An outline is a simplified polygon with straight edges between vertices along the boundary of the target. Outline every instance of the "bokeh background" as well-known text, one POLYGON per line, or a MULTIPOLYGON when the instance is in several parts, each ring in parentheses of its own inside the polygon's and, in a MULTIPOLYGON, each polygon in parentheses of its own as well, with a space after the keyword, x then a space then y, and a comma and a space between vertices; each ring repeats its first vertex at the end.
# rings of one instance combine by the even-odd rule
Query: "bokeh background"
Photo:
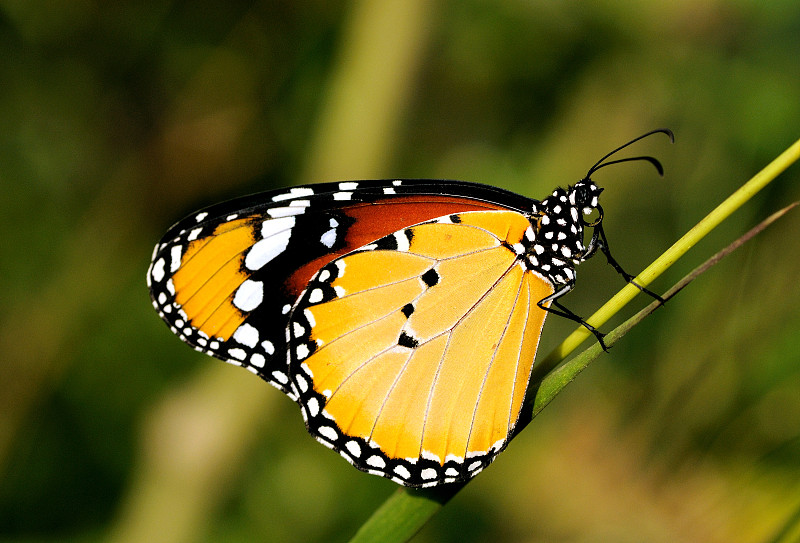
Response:
MULTIPOLYGON (((170 334, 150 306, 144 278, 152 247, 171 223, 202 206, 239 195, 304 182, 385 177, 454 178, 495 184, 536 198, 578 179, 605 152, 652 128, 667 126, 677 133, 675 146, 656 136, 630 151, 659 156, 668 172, 662 181, 642 162, 604 169, 595 178, 605 188, 606 230, 617 258, 630 270, 638 272, 718 203, 800 136, 800 4, 791 0, 547 1, 430 0, 121 2, 8 0, 0 2, 0 489, 0 541, 152 542, 346 541, 396 485, 361 473, 307 436, 295 404, 248 373, 195 353, 170 334)), ((800 505, 800 215, 795 211, 692 285, 578 377, 498 459, 425 527, 416 541, 762 542, 796 531, 800 505)), ((800 166, 794 166, 654 284, 661 290, 777 208, 800 198, 800 166)), ((600 258, 579 268, 579 284, 567 305, 587 316, 622 285, 600 258)), ((541 343, 545 354, 574 327, 551 317, 541 343)))

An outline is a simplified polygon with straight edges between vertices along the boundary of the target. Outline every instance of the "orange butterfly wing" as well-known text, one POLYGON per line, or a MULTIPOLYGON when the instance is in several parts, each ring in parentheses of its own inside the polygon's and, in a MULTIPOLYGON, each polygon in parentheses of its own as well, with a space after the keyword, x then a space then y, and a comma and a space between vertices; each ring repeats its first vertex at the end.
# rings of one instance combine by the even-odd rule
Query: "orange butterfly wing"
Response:
POLYGON ((524 257, 527 239, 533 239, 529 219, 514 211, 476 211, 447 216, 401 230, 327 264, 310 282, 293 310, 287 332, 290 359, 289 374, 310 431, 320 442, 336 450, 360 469, 384 475, 407 486, 428 486, 470 478, 487 465, 505 447, 518 419, 546 312, 535 304, 555 292, 551 283, 529 268, 524 257))
POLYGON ((401 228, 447 214, 465 211, 504 208, 496 200, 519 205, 527 199, 492 187, 456 182, 417 180, 388 180, 365 182, 341 182, 297 187, 245 197, 216 205, 194 214, 173 226, 156 247, 147 277, 153 304, 162 318, 181 339, 196 349, 250 370, 293 397, 288 385, 285 333, 289 311, 311 278, 327 263, 401 228))

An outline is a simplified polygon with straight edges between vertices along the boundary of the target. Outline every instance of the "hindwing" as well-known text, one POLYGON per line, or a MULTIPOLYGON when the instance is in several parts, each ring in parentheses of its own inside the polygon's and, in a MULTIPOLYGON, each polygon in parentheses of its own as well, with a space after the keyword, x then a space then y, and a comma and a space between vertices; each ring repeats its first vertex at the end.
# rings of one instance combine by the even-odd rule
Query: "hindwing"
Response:
POLYGON ((535 304, 553 293, 552 284, 528 267, 525 242, 532 238, 530 220, 516 211, 475 211, 449 215, 399 230, 357 250, 330 261, 316 273, 292 310, 287 335, 291 392, 297 397, 311 434, 362 470, 382 475, 408 486, 427 486, 467 479, 485 468, 505 446, 517 422, 546 313, 535 304))

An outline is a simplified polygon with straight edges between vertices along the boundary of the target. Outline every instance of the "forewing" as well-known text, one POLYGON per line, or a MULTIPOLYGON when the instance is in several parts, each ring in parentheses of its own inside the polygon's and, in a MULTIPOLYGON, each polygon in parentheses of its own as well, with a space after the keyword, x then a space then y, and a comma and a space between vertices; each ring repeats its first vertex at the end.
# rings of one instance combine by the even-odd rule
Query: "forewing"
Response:
POLYGON ((407 180, 330 183, 298 187, 251 196, 216 205, 194 214, 173 226, 156 247, 147 276, 153 303, 162 318, 181 339, 198 350, 249 369, 294 398, 287 374, 286 339, 290 311, 310 280, 326 264, 397 230, 444 215, 474 210, 525 207, 528 201, 523 197, 489 186, 449 181, 407 180))

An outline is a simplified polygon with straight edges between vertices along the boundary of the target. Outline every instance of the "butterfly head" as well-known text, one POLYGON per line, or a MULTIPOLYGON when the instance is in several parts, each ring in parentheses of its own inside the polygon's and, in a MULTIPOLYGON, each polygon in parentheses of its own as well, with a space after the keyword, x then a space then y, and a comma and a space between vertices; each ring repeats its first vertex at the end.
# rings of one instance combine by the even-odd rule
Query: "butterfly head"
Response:
POLYGON ((596 185, 594 181, 587 177, 578 182, 568 190, 568 200, 572 206, 578 210, 579 219, 577 219, 581 226, 595 226, 599 224, 602 219, 602 209, 599 203, 599 195, 604 189, 596 185), (599 211, 599 215, 593 219, 588 218, 594 215, 595 211, 599 211))
POLYGON ((534 201, 530 216, 534 240, 531 246, 528 261, 531 268, 542 274, 553 284, 571 286, 575 280, 575 266, 592 257, 598 249, 605 247, 605 239, 602 226, 603 210, 599 203, 599 195, 603 190, 591 178, 594 173, 604 167, 625 162, 644 161, 653 165, 659 174, 663 176, 663 167, 657 159, 649 156, 638 156, 609 160, 614 154, 636 142, 653 134, 664 133, 673 141, 673 133, 666 129, 656 129, 636 138, 607 154, 591 167, 584 178, 566 189, 559 188, 542 201, 534 201), (592 228, 591 238, 584 243, 584 228, 592 228))

